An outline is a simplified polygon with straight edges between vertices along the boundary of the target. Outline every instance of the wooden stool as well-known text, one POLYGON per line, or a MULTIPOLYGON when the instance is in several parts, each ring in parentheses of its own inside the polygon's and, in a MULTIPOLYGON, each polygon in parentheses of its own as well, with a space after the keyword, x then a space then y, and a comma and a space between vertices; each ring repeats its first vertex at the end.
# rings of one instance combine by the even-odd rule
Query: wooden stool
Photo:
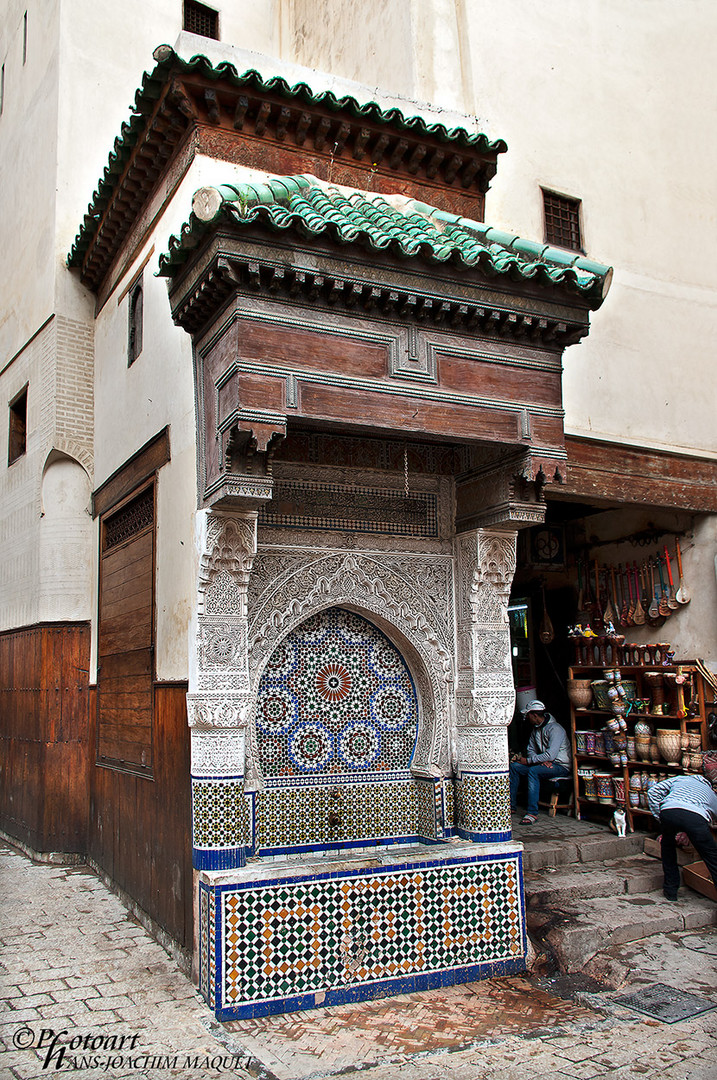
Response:
POLYGON ((558 810, 564 810, 569 813, 573 809, 574 799, 573 780, 571 776, 557 777, 553 779, 547 778, 544 783, 548 798, 539 800, 539 807, 547 808, 549 817, 555 817, 558 810))

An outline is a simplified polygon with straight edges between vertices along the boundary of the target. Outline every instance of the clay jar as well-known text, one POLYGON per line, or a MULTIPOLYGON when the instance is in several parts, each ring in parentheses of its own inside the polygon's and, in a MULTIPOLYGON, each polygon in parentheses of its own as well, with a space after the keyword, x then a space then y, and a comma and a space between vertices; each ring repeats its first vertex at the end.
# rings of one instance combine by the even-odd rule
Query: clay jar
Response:
POLYGON ((644 761, 650 760, 650 752, 651 736, 647 734, 645 735, 636 735, 635 739, 636 751, 639 758, 644 761))
POLYGON ((681 760, 680 732, 672 729, 658 729, 657 734, 657 745, 662 758, 669 764, 679 764, 681 760))
POLYGON ((567 694, 570 701, 576 709, 588 709, 591 703, 593 695, 591 685, 591 680, 568 680, 567 685, 567 694))

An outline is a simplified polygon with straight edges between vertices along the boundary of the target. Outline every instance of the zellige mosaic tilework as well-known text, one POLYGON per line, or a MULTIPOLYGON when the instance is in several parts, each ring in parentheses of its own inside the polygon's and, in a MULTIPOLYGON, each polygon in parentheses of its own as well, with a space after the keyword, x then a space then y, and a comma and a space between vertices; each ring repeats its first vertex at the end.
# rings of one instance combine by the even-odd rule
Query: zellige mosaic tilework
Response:
POLYGON ((330 608, 305 621, 282 642, 269 660, 259 687, 256 717, 258 750, 264 777, 309 774, 331 778, 339 774, 358 771, 377 774, 384 770, 408 770, 416 738, 417 710, 415 691, 403 659, 388 639, 366 619, 339 608, 330 608))
POLYGON ((220 1019, 310 1007, 316 1002, 303 995, 332 994, 330 1002, 372 996, 388 983, 396 993, 395 981, 443 972, 437 981, 476 977, 476 969, 493 970, 497 964, 510 964, 509 970, 521 970, 525 952, 520 855, 515 853, 501 857, 478 856, 467 859, 401 863, 378 870, 368 868, 331 875, 288 875, 274 880, 214 888, 222 930, 220 1019))

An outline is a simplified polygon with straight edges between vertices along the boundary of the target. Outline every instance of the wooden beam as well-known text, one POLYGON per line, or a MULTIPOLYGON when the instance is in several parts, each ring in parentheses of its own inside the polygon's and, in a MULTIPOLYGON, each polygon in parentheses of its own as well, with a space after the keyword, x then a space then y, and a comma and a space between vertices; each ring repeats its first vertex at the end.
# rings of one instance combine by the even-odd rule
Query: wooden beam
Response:
POLYGON ((566 436, 565 443, 568 456, 567 481, 558 489, 550 490, 550 495, 598 503, 627 503, 671 508, 700 513, 717 513, 717 460, 574 436, 566 436))

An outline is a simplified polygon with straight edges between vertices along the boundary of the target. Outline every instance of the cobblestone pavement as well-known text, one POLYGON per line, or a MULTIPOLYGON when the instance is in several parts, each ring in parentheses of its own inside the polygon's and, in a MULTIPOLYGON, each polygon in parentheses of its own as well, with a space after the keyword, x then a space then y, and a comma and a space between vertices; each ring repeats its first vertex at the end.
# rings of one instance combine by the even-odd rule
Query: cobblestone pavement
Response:
POLYGON ((257 1020, 218 1025, 175 963, 129 914, 114 895, 87 868, 37 864, 6 846, 0 846, 0 998, 4 1004, 0 1037, 0 1077, 26 1080, 66 1072, 88 1080, 178 1076, 193 1080, 225 1076, 266 1080, 303 1080, 339 1074, 352 1080, 575 1080, 657 1077, 663 1080, 717 1080, 717 1008, 674 1024, 662 1023, 615 1004, 615 996, 658 981, 697 994, 717 1007, 717 933, 714 929, 659 936, 608 950, 593 970, 618 991, 585 980, 515 977, 381 1000, 257 1020))

